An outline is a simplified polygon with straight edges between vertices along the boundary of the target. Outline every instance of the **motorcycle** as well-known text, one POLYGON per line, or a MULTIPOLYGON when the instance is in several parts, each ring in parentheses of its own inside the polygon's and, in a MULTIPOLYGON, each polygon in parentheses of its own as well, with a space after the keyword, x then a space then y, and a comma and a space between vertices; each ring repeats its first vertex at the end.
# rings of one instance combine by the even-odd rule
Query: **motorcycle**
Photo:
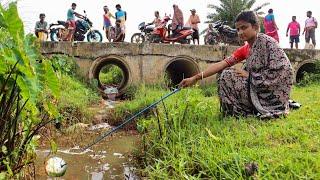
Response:
POLYGON ((192 37, 193 32, 194 32, 191 27, 183 27, 177 30, 176 31, 174 34, 170 35, 167 36, 167 30, 169 33, 171 29, 166 27, 169 20, 171 20, 169 16, 165 16, 161 22, 161 23, 159 26, 155 27, 152 33, 151 32, 150 41, 152 43, 160 43, 160 42, 164 43, 177 42, 183 44, 190 44, 192 37))
POLYGON ((214 45, 218 44, 217 37, 219 36, 219 32, 214 28, 210 29, 208 29, 205 35, 204 40, 204 44, 207 45, 214 45))
POLYGON ((144 22, 143 22, 139 24, 138 29, 142 32, 140 33, 134 33, 131 38, 131 43, 142 43, 146 41, 149 41, 150 39, 151 32, 154 30, 154 27, 150 26, 152 25, 147 24, 144 22))
MULTIPOLYGON (((102 42, 102 34, 97 30, 92 30, 92 22, 88 19, 85 11, 84 10, 85 15, 84 18, 79 18, 76 22, 76 28, 74 33, 73 36, 74 41, 84 41, 86 35, 88 43, 89 42, 102 42)), ((63 41, 63 39, 65 39, 69 32, 67 28, 67 23, 64 21, 57 21, 57 23, 50 24, 49 28, 50 32, 50 37, 51 41, 63 41)))
POLYGON ((213 37, 216 41, 216 43, 223 43, 233 45, 240 45, 243 43, 241 43, 237 33, 237 30, 235 29, 233 29, 229 26, 224 24, 227 23, 222 21, 218 21, 213 24, 213 28, 219 33, 214 33, 213 37))

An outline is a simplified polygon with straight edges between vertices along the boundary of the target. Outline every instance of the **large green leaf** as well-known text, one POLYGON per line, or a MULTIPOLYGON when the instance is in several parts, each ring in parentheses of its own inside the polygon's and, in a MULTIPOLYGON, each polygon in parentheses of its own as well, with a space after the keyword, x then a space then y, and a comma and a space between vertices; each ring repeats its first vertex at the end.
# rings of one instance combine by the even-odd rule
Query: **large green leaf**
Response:
POLYGON ((3 58, 3 56, 2 58, 0 54, 0 74, 4 74, 6 71, 6 67, 7 67, 5 62, 3 58))
POLYGON ((23 23, 19 16, 17 8, 17 3, 15 2, 10 4, 8 8, 8 9, 1 8, 1 13, 3 17, 3 20, 5 24, 6 28, 9 32, 15 41, 21 43, 21 40, 23 40, 24 34, 23 23))
POLYGON ((44 75, 45 77, 45 81, 48 88, 52 93, 55 97, 59 97, 60 90, 59 81, 49 61, 44 61, 46 62, 43 62, 45 69, 46 70, 44 75))

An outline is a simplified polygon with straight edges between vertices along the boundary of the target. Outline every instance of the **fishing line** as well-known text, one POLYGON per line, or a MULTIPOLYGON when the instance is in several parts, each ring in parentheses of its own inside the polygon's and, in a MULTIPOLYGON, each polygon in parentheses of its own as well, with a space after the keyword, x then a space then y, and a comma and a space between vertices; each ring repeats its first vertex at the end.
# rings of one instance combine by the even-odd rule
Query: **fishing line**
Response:
POLYGON ((118 130, 123 127, 127 124, 132 121, 137 117, 146 111, 154 107, 165 99, 180 91, 181 90, 180 88, 176 88, 171 92, 164 96, 162 98, 148 106, 143 109, 129 118, 124 121, 123 123, 116 127, 115 127, 108 131, 104 133, 100 136, 95 139, 94 141, 83 148, 82 147, 82 151, 84 151, 96 144, 108 136, 112 134, 118 130))

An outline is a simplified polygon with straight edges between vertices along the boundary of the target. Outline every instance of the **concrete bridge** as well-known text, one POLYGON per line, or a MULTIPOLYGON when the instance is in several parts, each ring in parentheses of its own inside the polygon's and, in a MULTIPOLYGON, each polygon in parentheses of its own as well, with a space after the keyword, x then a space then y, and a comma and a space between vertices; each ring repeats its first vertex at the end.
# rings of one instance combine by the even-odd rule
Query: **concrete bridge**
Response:
MULTIPOLYGON (((80 74, 89 80, 96 79, 99 81, 99 72, 106 64, 114 64, 122 69, 124 76, 119 89, 124 90, 127 86, 140 83, 153 84, 163 80, 166 74, 171 81, 176 84, 181 81, 184 77, 189 77, 205 69, 211 63, 217 62, 221 60, 226 56, 230 55, 237 47, 227 46, 206 46, 184 45, 156 44, 145 43, 143 44, 119 43, 93 43, 81 42, 77 43, 63 42, 44 42, 41 46, 41 51, 43 55, 48 56, 59 54, 63 54, 74 57, 80 68, 80 74)), ((295 70, 295 80, 298 81, 302 78, 304 72, 309 72, 313 70, 314 62, 320 59, 320 51, 316 50, 293 50, 285 49, 286 52, 295 70)), ((206 79, 203 83, 211 83, 214 77, 210 79, 206 79)), ((98 87, 101 87, 100 82, 98 87)))

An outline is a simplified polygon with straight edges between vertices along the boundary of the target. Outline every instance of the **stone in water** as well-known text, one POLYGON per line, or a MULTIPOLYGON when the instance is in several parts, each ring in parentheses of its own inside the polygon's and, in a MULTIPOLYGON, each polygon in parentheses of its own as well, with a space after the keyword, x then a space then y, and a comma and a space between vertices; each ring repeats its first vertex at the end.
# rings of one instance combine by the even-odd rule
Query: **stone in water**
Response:
POLYGON ((45 169, 48 176, 53 177, 60 177, 64 175, 67 169, 67 164, 64 160, 59 157, 53 157, 47 160, 45 169))

